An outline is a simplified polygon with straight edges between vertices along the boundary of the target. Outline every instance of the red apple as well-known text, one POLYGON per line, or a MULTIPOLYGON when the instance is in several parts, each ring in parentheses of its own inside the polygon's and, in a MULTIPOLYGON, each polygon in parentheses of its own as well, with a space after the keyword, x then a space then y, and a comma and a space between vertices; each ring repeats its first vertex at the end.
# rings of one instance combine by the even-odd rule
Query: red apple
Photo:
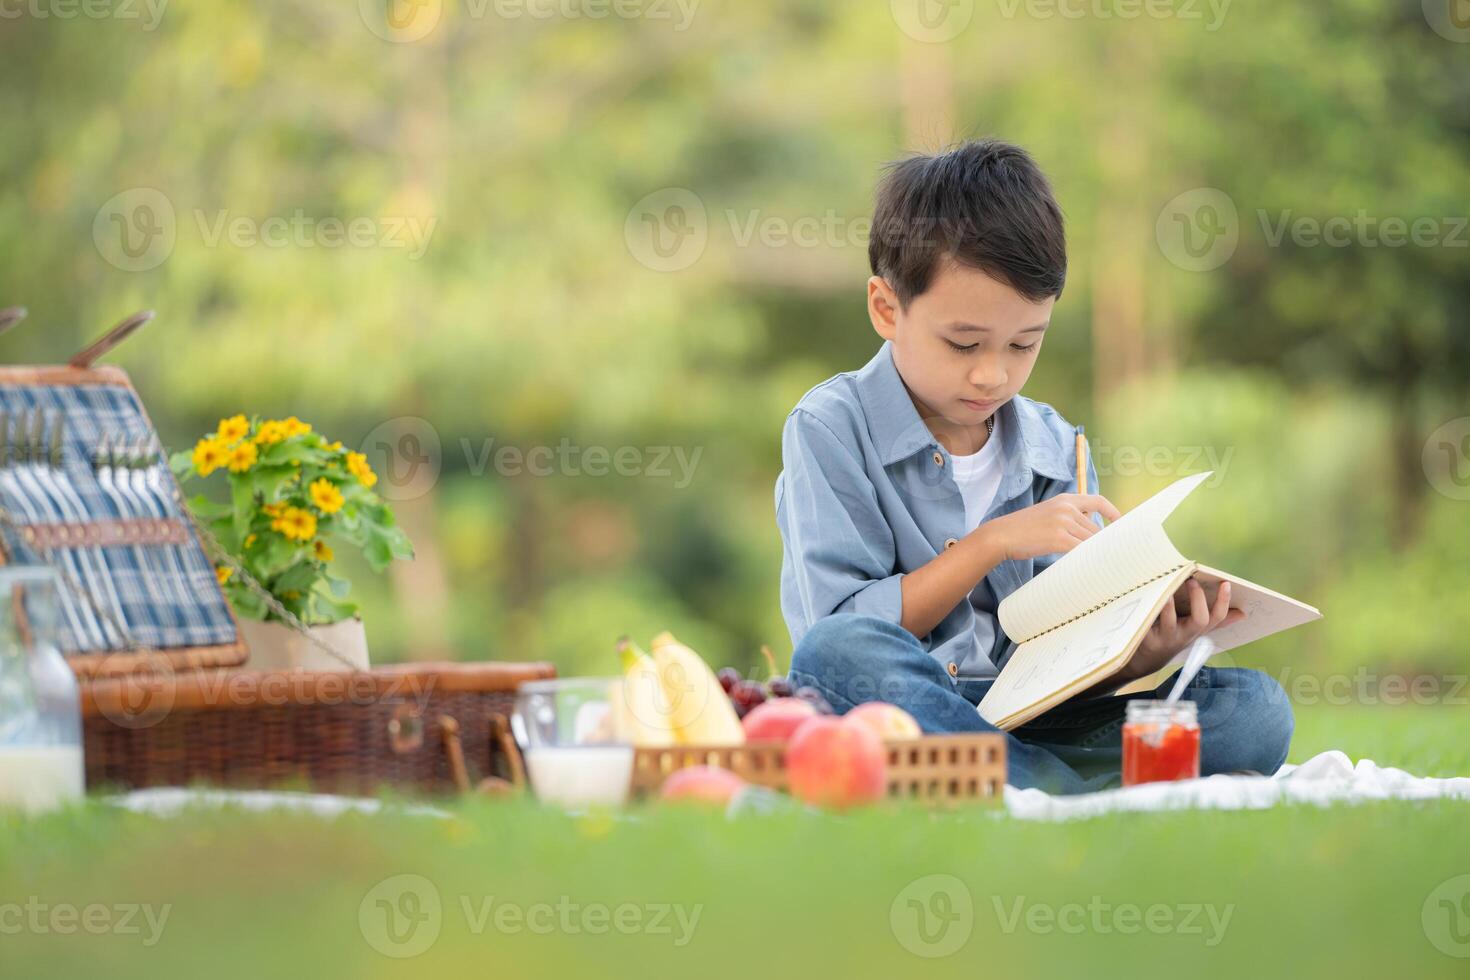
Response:
POLYGON ((843 718, 868 726, 883 740, 903 740, 917 738, 923 734, 918 722, 908 713, 895 705, 876 701, 861 704, 849 711, 843 718))
POLYGON ((725 769, 704 765, 697 765, 680 769, 669 775, 662 784, 660 795, 663 800, 682 800, 723 805, 727 804, 736 793, 746 785, 740 777, 725 769))
POLYGON ((794 796, 805 803, 841 809, 881 799, 885 796, 887 785, 887 753, 879 737, 865 724, 827 716, 819 716, 804 723, 790 741, 786 755, 789 789, 794 796))
POLYGON ((767 701, 755 707, 741 720, 747 742, 764 740, 787 741, 801 725, 818 714, 817 710, 810 702, 792 697, 784 697, 767 701))

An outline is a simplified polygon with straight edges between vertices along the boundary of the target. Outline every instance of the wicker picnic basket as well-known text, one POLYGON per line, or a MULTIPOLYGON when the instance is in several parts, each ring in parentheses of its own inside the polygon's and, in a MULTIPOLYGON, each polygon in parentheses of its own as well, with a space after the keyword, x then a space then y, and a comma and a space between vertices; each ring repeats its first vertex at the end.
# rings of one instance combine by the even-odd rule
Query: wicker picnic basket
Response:
MULTIPOLYGON (((58 644, 81 679, 163 667, 173 671, 241 665, 248 655, 236 619, 223 594, 197 528, 190 517, 156 431, 125 371, 94 362, 152 319, 151 310, 129 316, 64 365, 0 366, 0 563, 51 566, 61 582, 58 644)), ((24 308, 0 309, 0 333, 24 319, 24 308)))
MULTIPOLYGON (((888 796, 895 799, 914 799, 938 805, 1000 800, 1006 783, 1006 738, 995 733, 931 735, 888 742, 888 796)), ((641 748, 635 751, 632 779, 634 796, 654 794, 672 772, 692 765, 711 765, 726 768, 750 783, 785 791, 787 784, 784 742, 754 742, 735 747, 711 747, 641 748)))
POLYGON ((386 787, 425 793, 464 792, 488 779, 521 785, 525 776, 507 724, 519 684, 556 675, 550 663, 486 663, 394 665, 361 672, 231 671, 148 672, 95 680, 83 686, 82 703, 87 788, 127 789, 205 784, 235 788, 296 788, 369 796, 386 787))

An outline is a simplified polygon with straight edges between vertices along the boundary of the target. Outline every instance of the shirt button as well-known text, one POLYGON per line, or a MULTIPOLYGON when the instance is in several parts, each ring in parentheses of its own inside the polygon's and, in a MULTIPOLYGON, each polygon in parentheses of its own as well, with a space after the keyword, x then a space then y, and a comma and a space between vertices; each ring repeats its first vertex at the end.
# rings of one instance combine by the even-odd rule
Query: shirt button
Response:
POLYGON ((949 538, 944 542, 944 546, 946 550, 954 547, 958 544, 958 540, 954 538, 949 538))
POLYGON ((936 466, 942 467, 944 464, 944 459, 942 453, 936 450, 933 454, 933 460, 936 466))
POLYGON ((948 672, 951 677, 956 677, 958 672, 958 668, 956 663, 952 662, 948 666, 948 672))

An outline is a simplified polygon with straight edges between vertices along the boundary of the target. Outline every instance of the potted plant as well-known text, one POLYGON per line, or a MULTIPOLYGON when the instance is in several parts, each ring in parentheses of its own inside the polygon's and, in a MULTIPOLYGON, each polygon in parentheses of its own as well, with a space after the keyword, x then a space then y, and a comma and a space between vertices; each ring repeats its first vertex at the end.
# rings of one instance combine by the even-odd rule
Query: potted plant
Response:
POLYGON ((299 419, 265 420, 237 415, 223 420, 191 450, 173 454, 170 463, 181 484, 219 472, 227 476, 231 498, 225 504, 199 494, 188 501, 200 524, 216 539, 221 560, 215 571, 239 620, 253 667, 264 669, 302 668, 328 670, 368 667, 366 640, 358 605, 349 598, 351 583, 333 571, 337 548, 346 543, 360 548, 371 568, 380 572, 395 559, 413 557, 411 542, 397 525, 391 509, 372 489, 378 479, 363 454, 344 450, 341 442, 330 442, 299 419))

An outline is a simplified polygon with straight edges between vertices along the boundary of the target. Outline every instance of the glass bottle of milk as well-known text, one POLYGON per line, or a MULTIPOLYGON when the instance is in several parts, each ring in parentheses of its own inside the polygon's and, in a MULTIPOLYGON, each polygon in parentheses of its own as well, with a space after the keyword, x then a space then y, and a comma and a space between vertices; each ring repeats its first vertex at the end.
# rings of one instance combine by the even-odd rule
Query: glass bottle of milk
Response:
POLYGON ((16 808, 33 813, 49 810, 82 796, 84 789, 79 693, 76 679, 57 645, 58 582, 51 568, 26 566, 0 566, 0 808, 16 808))

